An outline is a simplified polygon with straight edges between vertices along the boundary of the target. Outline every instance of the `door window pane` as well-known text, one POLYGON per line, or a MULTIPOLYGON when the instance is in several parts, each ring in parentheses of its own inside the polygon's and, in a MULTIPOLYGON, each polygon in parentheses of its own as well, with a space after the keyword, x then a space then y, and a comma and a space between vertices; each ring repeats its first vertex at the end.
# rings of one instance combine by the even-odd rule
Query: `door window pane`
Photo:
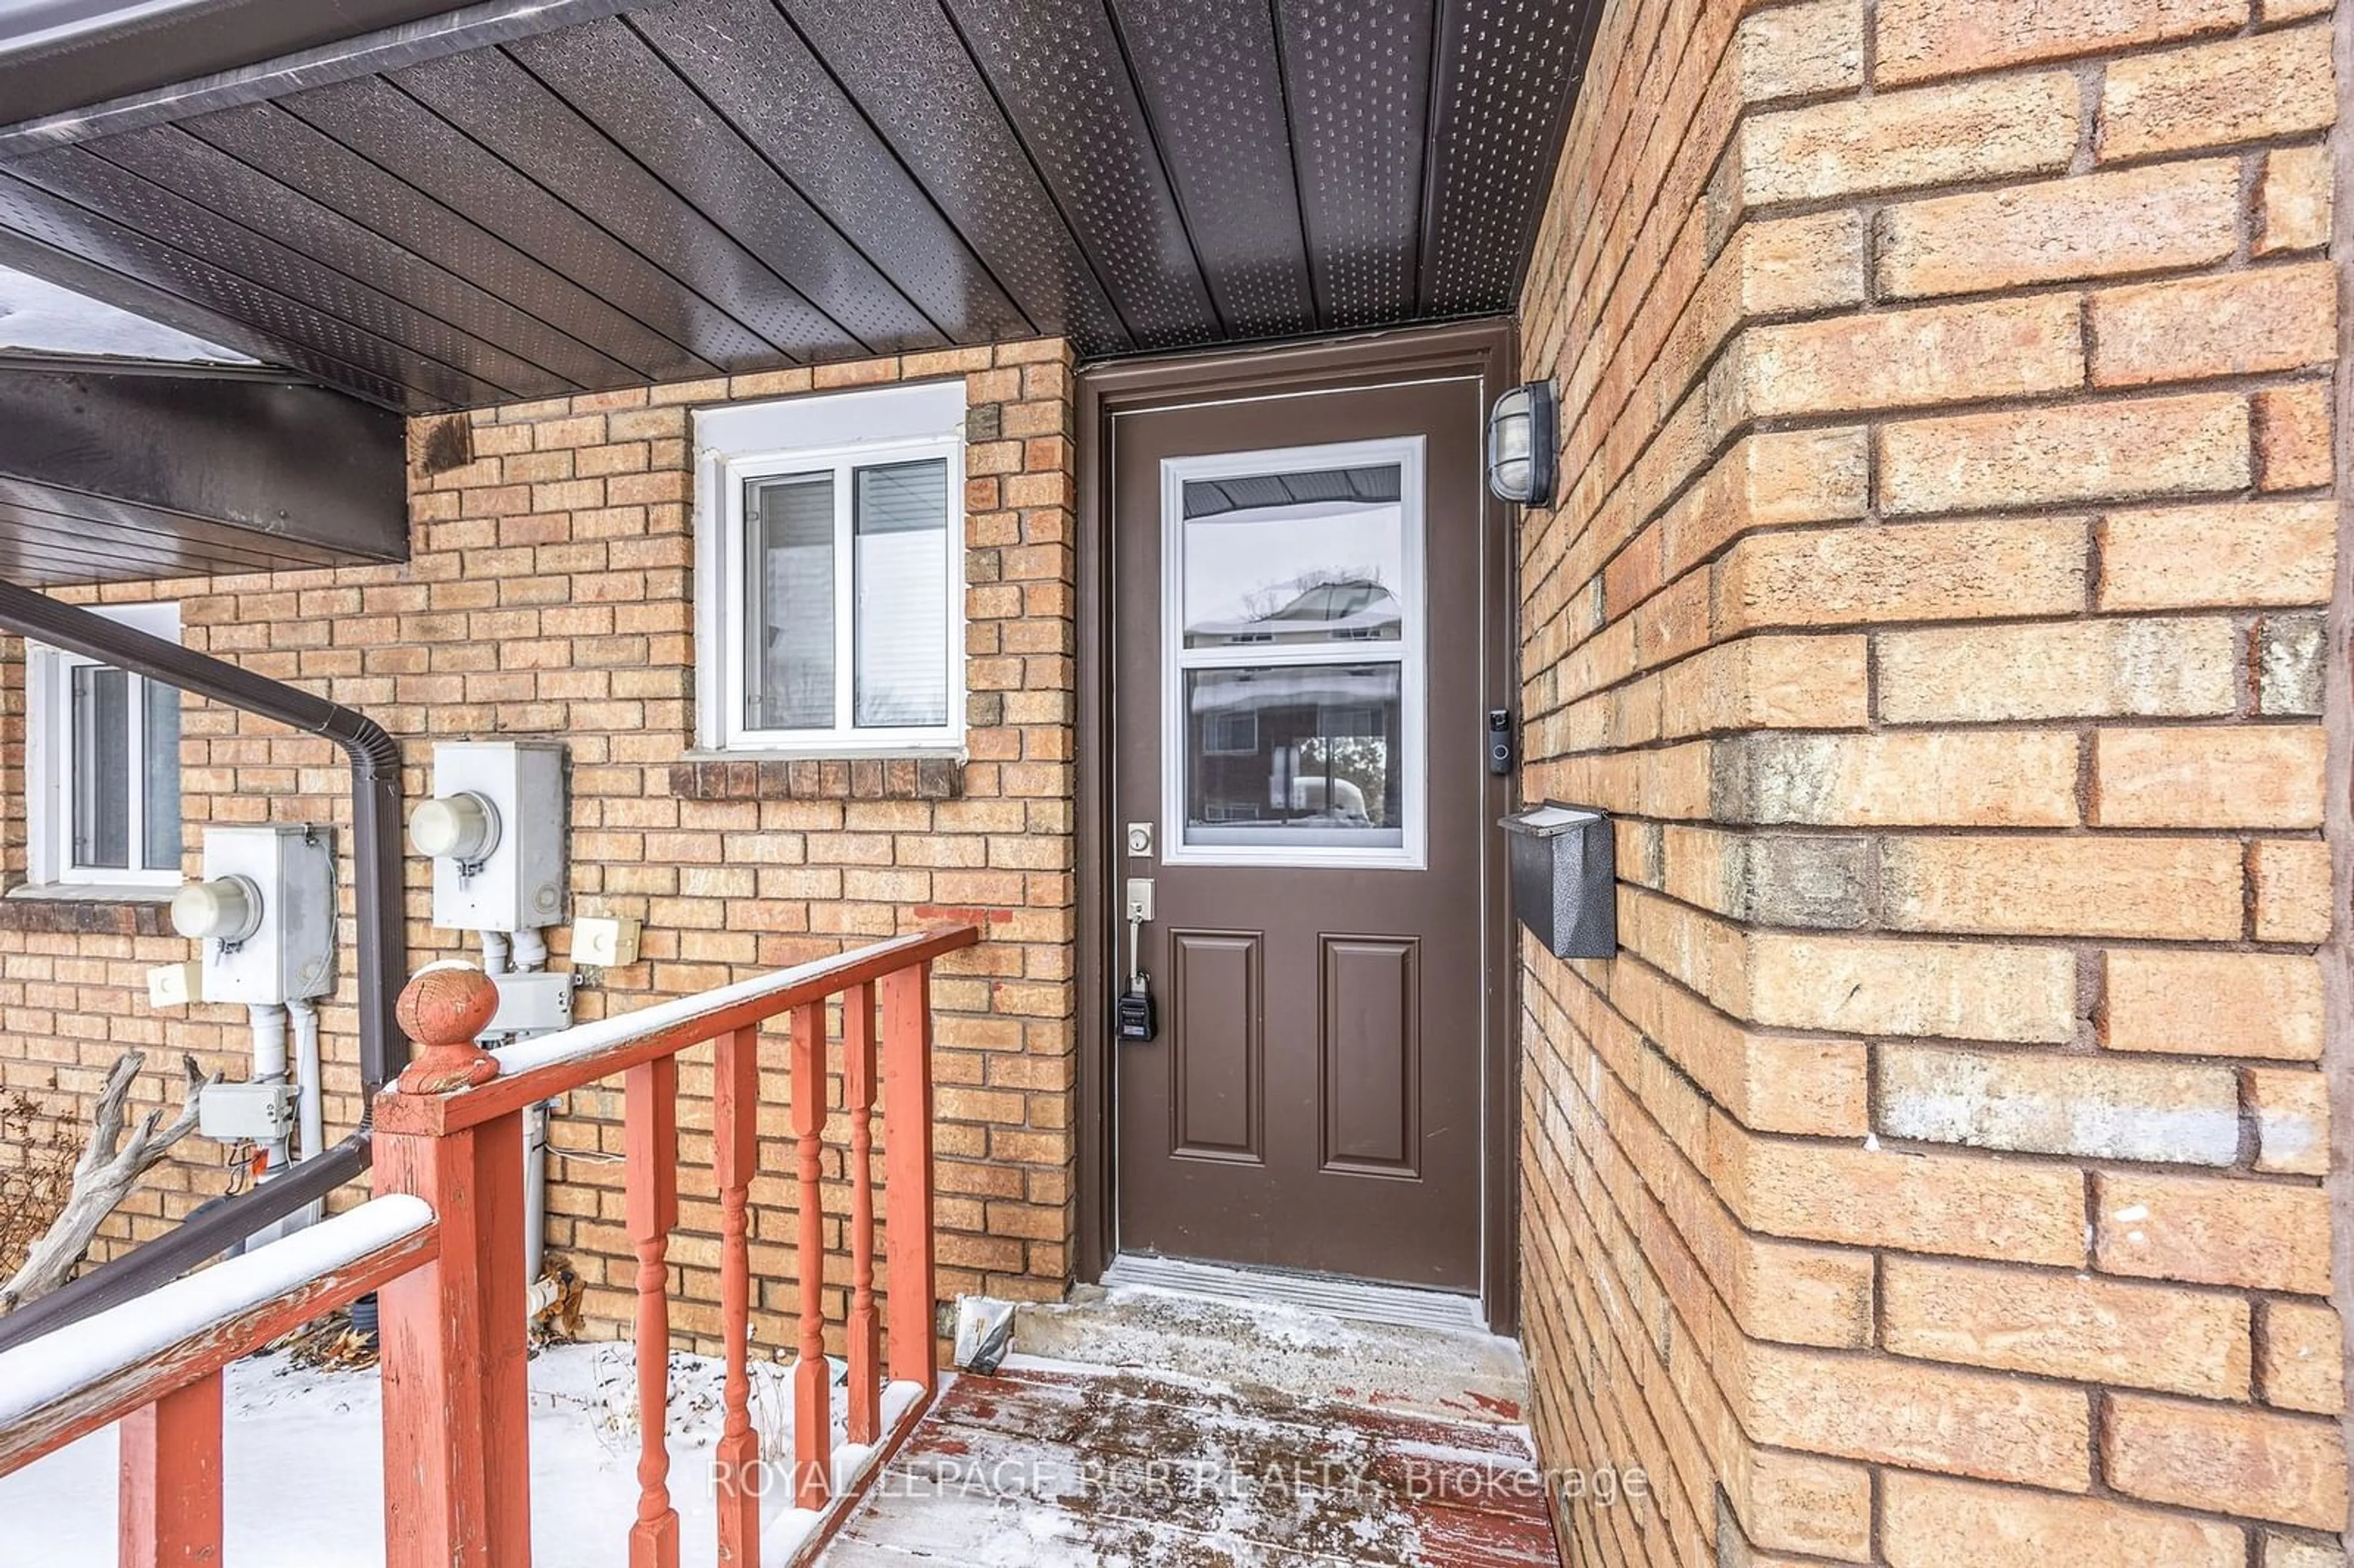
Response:
POLYGON ((831 728, 835 719, 835 662, 834 485, 831 472, 748 482, 745 512, 749 555, 745 724, 756 729, 831 728))
POLYGON ((1396 848, 1403 844, 1401 665, 1387 662, 1186 670, 1187 758, 1186 844, 1227 846, 1396 848))
POLYGON ((948 722, 949 653, 946 613, 949 501, 947 464, 938 459, 858 469, 855 475, 854 519, 854 723, 860 727, 937 727, 948 722))
POLYGON ((73 861, 82 867, 129 869, 131 842, 129 676, 121 670, 80 662, 69 667, 72 750, 73 861))
POLYGON ((180 777, 181 694, 175 689, 153 681, 141 682, 143 711, 143 865, 150 870, 178 870, 183 861, 183 842, 180 777))
POLYGON ((1401 601, 1405 561, 1400 467, 1392 463, 1184 482, 1183 488, 1183 646, 1189 649, 1255 645, 1288 646, 1400 641, 1404 634, 1401 601))

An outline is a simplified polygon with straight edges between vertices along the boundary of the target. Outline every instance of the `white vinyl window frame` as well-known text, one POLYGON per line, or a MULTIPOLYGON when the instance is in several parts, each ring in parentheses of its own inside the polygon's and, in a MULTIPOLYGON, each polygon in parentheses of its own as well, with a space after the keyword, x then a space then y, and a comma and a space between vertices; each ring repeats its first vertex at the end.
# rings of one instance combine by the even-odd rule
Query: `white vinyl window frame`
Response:
MULTIPOLYGON (((86 781, 77 778, 71 679, 76 669, 104 667, 103 662, 29 641, 27 646, 27 873, 35 886, 156 888, 175 887, 183 881, 183 860, 175 855, 169 865, 89 866, 78 863, 74 841, 76 808, 86 781)), ((143 863, 146 839, 145 698, 151 682, 135 673, 127 675, 128 858, 143 863)), ((179 605, 167 603, 92 608, 97 614, 175 643, 182 640, 179 605)))
POLYGON ((707 752, 830 758, 961 754, 965 712, 964 388, 960 381, 911 385, 704 409, 695 415, 697 554, 697 742, 707 752), (937 726, 859 726, 854 722, 857 622, 855 598, 855 477, 859 470, 936 460, 945 464, 944 594, 939 607, 945 662, 945 722, 937 726), (833 504, 834 722, 830 727, 765 728, 748 722, 746 698, 749 683, 749 557, 746 503, 748 487, 765 479, 831 475, 833 504))
POLYGON ((1165 459, 1161 462, 1161 859, 1164 863, 1415 871, 1427 868, 1428 815, 1426 674, 1426 440, 1416 437, 1165 459), (1400 666, 1401 842, 1395 848, 1308 843, 1254 845, 1188 843, 1186 835, 1188 772, 1185 675, 1193 670, 1390 663, 1400 666), (1404 633, 1397 642, 1341 642, 1287 646, 1247 643, 1204 648, 1183 647, 1185 561, 1184 487, 1189 482, 1388 465, 1400 469, 1401 535, 1405 559, 1400 598, 1404 633))

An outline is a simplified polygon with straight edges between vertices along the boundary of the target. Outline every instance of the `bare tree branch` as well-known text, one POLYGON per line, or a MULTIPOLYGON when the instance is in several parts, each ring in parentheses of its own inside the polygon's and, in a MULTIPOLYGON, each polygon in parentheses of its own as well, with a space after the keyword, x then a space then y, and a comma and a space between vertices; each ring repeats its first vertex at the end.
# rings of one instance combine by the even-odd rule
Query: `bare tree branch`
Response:
POLYGON ((145 1115, 125 1140, 125 1102, 145 1060, 143 1053, 130 1049, 113 1065, 92 1114, 92 1132, 75 1170, 69 1201, 47 1233, 31 1247, 22 1266, 0 1289, 0 1314, 62 1287, 85 1255, 101 1224, 136 1187, 142 1177, 197 1125, 199 1095, 218 1075, 207 1077, 193 1056, 183 1055, 186 1091, 179 1115, 166 1127, 162 1107, 145 1115))

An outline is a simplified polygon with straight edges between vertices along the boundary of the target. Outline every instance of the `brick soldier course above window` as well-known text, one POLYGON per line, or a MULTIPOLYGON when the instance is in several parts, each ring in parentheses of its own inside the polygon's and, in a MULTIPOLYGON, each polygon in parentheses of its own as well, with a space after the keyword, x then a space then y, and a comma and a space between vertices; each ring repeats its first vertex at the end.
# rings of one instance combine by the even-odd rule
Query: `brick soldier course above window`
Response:
POLYGON ((949 800, 962 794, 963 764, 950 758, 863 758, 820 760, 812 758, 747 760, 710 758, 677 763, 670 770, 671 792, 679 799, 706 800, 949 800))

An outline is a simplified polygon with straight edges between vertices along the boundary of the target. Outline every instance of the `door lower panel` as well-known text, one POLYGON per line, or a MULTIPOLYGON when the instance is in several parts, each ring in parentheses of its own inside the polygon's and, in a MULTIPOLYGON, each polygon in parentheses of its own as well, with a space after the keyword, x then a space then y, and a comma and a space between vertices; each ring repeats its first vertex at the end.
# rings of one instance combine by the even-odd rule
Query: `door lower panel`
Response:
POLYGON ((1421 1075, 1420 941, 1413 938, 1324 936, 1320 940, 1320 1091, 1324 1115, 1321 1168, 1328 1171, 1413 1177, 1420 1175, 1421 1075))
POLYGON ((1263 938, 1258 933, 1178 931, 1170 934, 1172 962, 1167 1026, 1170 1032, 1171 1100, 1175 1115, 1171 1149, 1174 1157, 1259 1164, 1264 1162, 1265 1059, 1261 980, 1263 938))

